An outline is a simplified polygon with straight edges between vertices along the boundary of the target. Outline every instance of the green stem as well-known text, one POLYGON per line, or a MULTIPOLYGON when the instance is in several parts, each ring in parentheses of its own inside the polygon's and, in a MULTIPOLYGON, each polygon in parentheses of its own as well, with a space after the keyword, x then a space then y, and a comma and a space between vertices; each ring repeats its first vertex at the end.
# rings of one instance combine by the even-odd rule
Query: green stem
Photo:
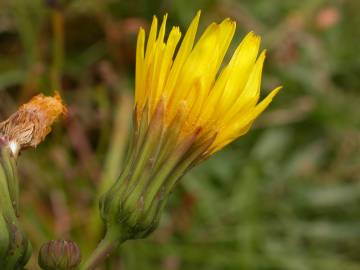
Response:
POLYGON ((104 238, 90 256, 85 262, 80 269, 81 270, 90 270, 95 269, 109 257, 114 251, 123 241, 119 241, 119 237, 114 236, 114 234, 107 232, 104 238))

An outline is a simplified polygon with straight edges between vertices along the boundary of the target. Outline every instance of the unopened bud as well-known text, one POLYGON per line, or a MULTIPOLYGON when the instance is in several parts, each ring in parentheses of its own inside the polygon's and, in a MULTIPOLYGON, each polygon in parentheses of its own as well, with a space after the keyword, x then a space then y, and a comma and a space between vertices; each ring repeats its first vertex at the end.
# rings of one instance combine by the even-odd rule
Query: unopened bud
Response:
POLYGON ((41 247, 38 259, 38 262, 41 268, 45 270, 72 270, 77 268, 81 261, 81 253, 79 248, 76 243, 72 241, 60 240, 54 240, 45 244, 41 247))

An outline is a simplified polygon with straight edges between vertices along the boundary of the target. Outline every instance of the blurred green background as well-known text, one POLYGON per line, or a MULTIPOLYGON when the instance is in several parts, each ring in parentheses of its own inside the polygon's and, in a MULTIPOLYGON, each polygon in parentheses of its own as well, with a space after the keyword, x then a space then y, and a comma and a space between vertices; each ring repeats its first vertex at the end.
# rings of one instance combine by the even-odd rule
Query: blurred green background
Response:
POLYGON ((48 240, 62 238, 75 240, 81 247, 85 258, 100 239, 99 218, 96 208, 96 198, 103 179, 114 179, 121 169, 121 159, 127 144, 127 132, 131 115, 134 78, 134 50, 138 26, 148 27, 153 14, 161 16, 168 11, 170 24, 179 25, 183 32, 198 9, 202 9, 201 30, 210 22, 230 17, 237 21, 238 28, 230 52, 248 31, 253 30, 263 38, 262 47, 268 49, 263 85, 264 93, 282 83, 284 89, 248 134, 195 169, 185 177, 174 193, 157 231, 148 239, 128 242, 119 249, 119 256, 109 261, 104 269, 137 270, 219 269, 294 270, 320 269, 329 270, 360 270, 360 53, 360 0, 241 0, 204 0, 194 1, 172 0, 133 1, 117 0, 0 0, 0 114, 3 120, 16 110, 17 106, 39 92, 52 95, 53 90, 59 90, 69 107, 69 118, 56 125, 48 139, 36 149, 23 152, 18 162, 21 180, 21 221, 33 244, 34 255, 27 269, 37 269, 36 258, 39 247, 48 240))

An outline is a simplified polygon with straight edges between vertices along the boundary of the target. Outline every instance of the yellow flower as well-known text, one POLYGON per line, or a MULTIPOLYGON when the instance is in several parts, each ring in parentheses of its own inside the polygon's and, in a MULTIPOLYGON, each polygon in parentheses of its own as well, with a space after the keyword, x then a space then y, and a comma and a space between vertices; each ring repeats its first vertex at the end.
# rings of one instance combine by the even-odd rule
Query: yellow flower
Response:
POLYGON ((211 24, 205 31, 196 44, 194 43, 200 15, 199 12, 192 22, 178 49, 181 34, 178 27, 173 27, 165 43, 166 15, 158 31, 157 18, 154 17, 145 49, 145 32, 141 28, 138 35, 136 65, 135 115, 133 140, 121 175, 103 196, 100 202, 101 214, 107 225, 107 239, 120 241, 137 238, 145 237, 156 228, 169 194, 182 176, 195 165, 248 131, 252 123, 269 104, 280 88, 275 89, 259 103, 261 76, 265 53, 258 54, 261 39, 252 33, 248 34, 238 47, 229 63, 219 74, 219 70, 235 31, 235 23, 227 18, 220 24, 211 24))
POLYGON ((142 117, 146 117, 149 124, 158 106, 162 106, 164 111, 164 122, 165 128, 169 128, 174 119, 179 122, 180 134, 177 141, 178 144, 188 136, 196 133, 196 141, 213 138, 211 144, 203 154, 204 159, 248 131, 255 119, 263 112, 280 89, 280 86, 274 90, 263 100, 259 103, 262 70, 265 57, 265 50, 258 55, 260 44, 260 38, 251 32, 246 36, 236 49, 229 63, 219 72, 222 63, 235 31, 236 23, 227 18, 219 24, 211 23, 195 44, 195 38, 200 16, 199 11, 193 20, 176 53, 176 49, 181 37, 181 33, 178 27, 173 27, 166 41, 165 36, 167 15, 165 15, 158 32, 158 20, 154 16, 145 50, 145 31, 140 29, 137 42, 136 63, 135 103, 136 107, 136 122, 140 123, 142 117))

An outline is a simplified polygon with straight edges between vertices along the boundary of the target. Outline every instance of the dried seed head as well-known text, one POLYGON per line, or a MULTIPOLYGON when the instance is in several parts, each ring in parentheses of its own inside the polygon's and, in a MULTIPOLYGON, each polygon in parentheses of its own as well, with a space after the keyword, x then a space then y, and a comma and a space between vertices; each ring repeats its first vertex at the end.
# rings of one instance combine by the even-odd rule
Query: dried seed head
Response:
POLYGON ((34 96, 29 102, 22 105, 18 110, 18 111, 11 115, 7 120, 0 123, 0 133, 8 142, 9 146, 15 156, 21 150, 30 147, 36 147, 50 133, 52 124, 60 116, 66 114, 66 109, 59 94, 57 92, 53 97, 45 96, 41 94, 34 96))

